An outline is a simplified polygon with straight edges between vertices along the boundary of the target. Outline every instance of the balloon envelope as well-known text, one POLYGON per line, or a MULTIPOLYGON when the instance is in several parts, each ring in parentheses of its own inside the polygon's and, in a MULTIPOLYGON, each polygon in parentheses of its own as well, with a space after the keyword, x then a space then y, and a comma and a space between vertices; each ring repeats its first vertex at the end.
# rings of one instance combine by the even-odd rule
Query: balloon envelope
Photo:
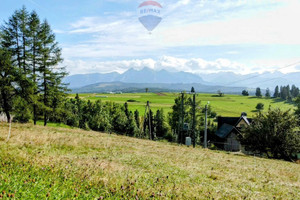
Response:
POLYGON ((156 28, 159 23, 160 23, 162 19, 161 14, 162 6, 158 3, 155 1, 146 1, 141 4, 140 5, 138 9, 139 15, 139 20, 148 31, 151 31, 156 28))

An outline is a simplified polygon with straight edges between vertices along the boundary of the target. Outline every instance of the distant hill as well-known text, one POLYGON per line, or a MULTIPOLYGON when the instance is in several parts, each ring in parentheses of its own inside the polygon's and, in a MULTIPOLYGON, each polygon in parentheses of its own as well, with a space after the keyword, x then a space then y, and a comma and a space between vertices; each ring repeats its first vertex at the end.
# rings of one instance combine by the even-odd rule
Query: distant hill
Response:
POLYGON ((99 73, 93 74, 81 74, 69 76, 63 81, 66 83, 70 83, 69 88, 79 88, 88 85, 103 82, 101 83, 107 82, 105 83, 112 82, 137 83, 200 83, 204 84, 205 83, 200 76, 191 73, 183 72, 171 72, 164 70, 156 71, 146 67, 141 70, 130 69, 122 74, 116 73, 116 72, 104 74, 99 73))
MULTIPOLYGON (((197 92, 206 93, 217 93, 218 89, 225 93, 230 94, 240 94, 242 90, 247 89, 246 87, 232 87, 216 86, 204 85, 200 83, 138 83, 140 84, 135 83, 113 82, 107 82, 105 83, 99 83, 86 86, 79 88, 73 89, 71 93, 104 93, 121 91, 122 92, 145 92, 145 88, 149 88, 149 92, 171 92, 190 91, 193 86, 197 92)), ((254 94, 254 89, 249 89, 250 93, 254 94)))

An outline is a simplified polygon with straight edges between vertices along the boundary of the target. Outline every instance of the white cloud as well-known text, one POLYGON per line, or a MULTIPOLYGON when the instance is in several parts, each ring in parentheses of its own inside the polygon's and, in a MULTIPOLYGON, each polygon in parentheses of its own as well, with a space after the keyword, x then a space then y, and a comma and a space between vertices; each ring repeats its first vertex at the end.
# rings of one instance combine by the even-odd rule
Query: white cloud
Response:
MULTIPOLYGON (((71 24, 68 34, 85 36, 84 39, 80 38, 77 43, 71 45, 65 46, 64 51, 67 56, 91 57, 140 56, 149 56, 149 53, 167 48, 173 48, 187 46, 221 45, 236 44, 295 44, 300 45, 300 29, 296 28, 296 20, 300 18, 300 2, 296 1, 288 1, 289 3, 269 9, 265 8, 268 2, 270 2, 269 5, 278 5, 271 1, 205 1, 181 0, 174 4, 167 1, 165 3, 166 10, 169 14, 152 34, 148 36, 147 32, 138 21, 135 11, 129 12, 122 12, 118 14, 105 16, 85 17, 71 24)), ((60 31, 57 33, 64 33, 60 31)))
POLYGON ((68 67, 70 74, 93 73, 107 73, 115 71, 121 73, 131 68, 139 70, 145 67, 150 68, 154 70, 160 70, 164 69, 170 71, 183 71, 197 74, 210 73, 222 71, 235 71, 241 73, 245 71, 246 67, 242 64, 225 59, 218 59, 214 61, 207 61, 203 59, 199 58, 186 59, 173 57, 169 56, 162 56, 161 58, 156 60, 152 59, 139 59, 129 60, 111 61, 97 62, 93 61, 73 60, 67 60, 63 63, 68 67))

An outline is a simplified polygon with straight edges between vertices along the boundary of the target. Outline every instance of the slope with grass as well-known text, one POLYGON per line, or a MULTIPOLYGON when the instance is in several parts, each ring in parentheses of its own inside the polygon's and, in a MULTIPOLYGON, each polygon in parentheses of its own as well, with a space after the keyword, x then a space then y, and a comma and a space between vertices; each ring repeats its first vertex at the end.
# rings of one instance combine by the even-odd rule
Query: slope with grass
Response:
POLYGON ((0 199, 8 197, 19 199, 148 199, 273 199, 300 199, 300 165, 282 161, 265 159, 208 150, 200 148, 190 148, 167 143, 151 141, 101 133, 84 131, 77 129, 69 129, 53 127, 13 124, 11 140, 6 144, 5 140, 8 129, 8 124, 0 123, 0 199))
MULTIPOLYGON (((256 111, 255 107, 259 103, 263 103, 266 110, 270 105, 274 108, 279 107, 284 110, 292 108, 293 110, 294 106, 293 105, 285 102, 278 99, 271 99, 251 97, 247 97, 239 95, 226 95, 223 97, 219 97, 214 94, 197 94, 197 101, 201 101, 202 108, 209 101, 212 108, 218 115, 231 117, 236 116, 240 116, 241 112, 246 112, 251 117, 255 115, 256 111)), ((112 101, 118 103, 123 104, 128 101, 129 109, 133 111, 138 109, 141 114, 143 114, 145 110, 146 101, 150 101, 150 106, 154 111, 161 108, 165 109, 165 114, 171 111, 171 108, 174 103, 174 99, 180 94, 176 93, 128 93, 126 94, 80 94, 80 97, 84 99, 94 101, 98 100, 107 101, 112 101)), ((70 97, 76 97, 73 93, 70 97)))

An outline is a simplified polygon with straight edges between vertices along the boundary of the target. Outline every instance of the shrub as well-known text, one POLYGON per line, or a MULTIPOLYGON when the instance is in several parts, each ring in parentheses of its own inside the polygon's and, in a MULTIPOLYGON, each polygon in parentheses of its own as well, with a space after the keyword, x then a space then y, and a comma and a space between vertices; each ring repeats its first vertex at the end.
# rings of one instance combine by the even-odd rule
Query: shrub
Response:
POLYGON ((263 110, 264 108, 264 104, 262 103, 258 103, 256 107, 257 110, 263 110))
POLYGON ((270 107, 266 114, 258 113, 256 117, 253 119, 253 123, 248 127, 241 131, 243 132, 239 135, 239 139, 243 145, 245 145, 246 149, 252 151, 256 151, 262 154, 265 154, 269 157, 288 160, 293 160, 295 153, 300 152, 300 134, 297 130, 298 124, 296 116, 288 110, 286 111, 282 111, 279 109, 271 110, 270 107))

